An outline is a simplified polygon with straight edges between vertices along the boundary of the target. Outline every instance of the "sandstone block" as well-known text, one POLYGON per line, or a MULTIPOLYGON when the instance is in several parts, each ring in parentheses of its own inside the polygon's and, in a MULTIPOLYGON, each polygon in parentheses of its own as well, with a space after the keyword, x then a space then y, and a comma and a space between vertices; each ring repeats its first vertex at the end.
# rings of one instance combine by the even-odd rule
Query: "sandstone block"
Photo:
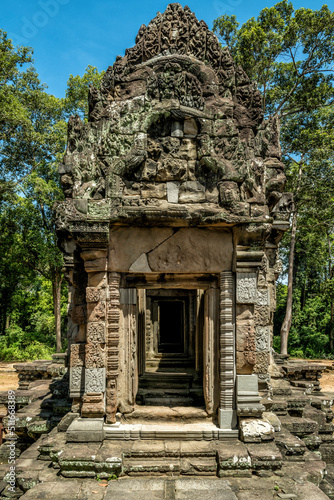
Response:
POLYGON ((197 181, 187 181, 180 184, 179 199, 179 203, 200 203, 205 201, 205 186, 197 181))
POLYGON ((180 181, 185 179, 187 174, 187 161, 183 159, 169 158, 161 158, 158 162, 157 166, 157 170, 156 181, 162 182, 171 181, 180 181))
POLYGON ((184 122, 184 126, 183 130, 184 134, 184 137, 190 137, 192 138, 197 136, 198 132, 198 128, 196 120, 193 118, 186 118, 184 122))
POLYGON ((143 199, 150 198, 165 199, 167 195, 166 183, 146 183, 142 185, 141 192, 141 196, 143 199))
POLYGON ((104 321, 106 317, 106 305, 104 301, 102 302, 98 302, 88 303, 87 306, 87 320, 90 322, 95 322, 104 321))
POLYGON ((239 427, 240 429, 240 437, 241 441, 248 443, 259 443, 262 441, 269 441, 274 439, 274 429, 272 425, 268 422, 260 419, 245 419, 241 418, 239 427))

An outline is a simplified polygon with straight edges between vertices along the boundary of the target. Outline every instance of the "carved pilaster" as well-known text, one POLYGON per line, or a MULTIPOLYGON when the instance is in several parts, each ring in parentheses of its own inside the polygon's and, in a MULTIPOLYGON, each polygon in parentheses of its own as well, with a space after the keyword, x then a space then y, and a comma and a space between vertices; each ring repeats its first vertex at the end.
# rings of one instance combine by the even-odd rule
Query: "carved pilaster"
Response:
POLYGON ((108 279, 107 317, 107 377, 106 400, 106 419, 107 423, 116 423, 117 399, 117 381, 119 366, 119 332, 120 310, 120 273, 110 273, 108 279))
POLYGON ((235 349, 234 326, 234 278, 232 272, 227 271, 220 274, 220 397, 219 424, 221 428, 229 429, 234 427, 236 422, 235 401, 235 349))

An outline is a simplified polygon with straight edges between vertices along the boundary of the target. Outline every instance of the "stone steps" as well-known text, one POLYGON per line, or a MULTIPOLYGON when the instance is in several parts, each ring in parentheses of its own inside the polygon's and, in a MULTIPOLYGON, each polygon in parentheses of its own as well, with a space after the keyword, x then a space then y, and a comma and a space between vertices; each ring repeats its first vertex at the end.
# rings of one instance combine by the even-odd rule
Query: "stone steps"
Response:
POLYGON ((169 389, 174 388, 178 388, 189 389, 192 385, 193 379, 193 375, 185 372, 170 372, 146 372, 139 380, 139 385, 140 389, 146 388, 150 389, 155 388, 169 389))
POLYGON ((179 406, 202 406, 204 403, 203 390, 199 388, 184 389, 180 388, 170 388, 166 389, 156 388, 139 389, 137 396, 137 403, 148 406, 168 406, 172 407, 179 406))
POLYGON ((209 417, 204 407, 192 406, 188 407, 178 406, 173 407, 163 406, 156 406, 136 405, 134 411, 123 416, 122 422, 127 423, 140 423, 144 424, 151 423, 161 424, 170 423, 204 423, 206 422, 212 424, 212 417, 209 417))

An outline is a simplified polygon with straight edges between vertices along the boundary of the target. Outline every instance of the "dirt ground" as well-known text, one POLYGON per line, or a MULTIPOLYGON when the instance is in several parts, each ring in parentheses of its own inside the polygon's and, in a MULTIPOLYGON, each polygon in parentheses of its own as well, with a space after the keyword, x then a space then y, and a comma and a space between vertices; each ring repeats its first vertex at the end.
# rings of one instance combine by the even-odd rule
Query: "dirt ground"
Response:
MULTIPOLYGON (((13 367, 13 363, 0 362, 0 391, 16 390, 18 387, 18 375, 13 367)), ((334 361, 322 360, 302 360, 305 362, 314 362, 318 364, 323 364, 333 368, 324 372, 322 378, 320 379, 321 387, 324 392, 334 392, 334 361)))
POLYGON ((18 376, 14 368, 13 367, 13 363, 8 363, 0 362, 0 392, 2 391, 15 390, 18 388, 18 376))

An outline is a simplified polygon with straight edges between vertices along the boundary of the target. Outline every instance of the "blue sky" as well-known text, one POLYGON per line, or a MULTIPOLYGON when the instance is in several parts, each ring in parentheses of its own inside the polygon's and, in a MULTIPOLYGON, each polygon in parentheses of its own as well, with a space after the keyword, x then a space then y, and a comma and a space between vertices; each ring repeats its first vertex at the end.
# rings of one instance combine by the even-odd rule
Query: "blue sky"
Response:
MULTIPOLYGON (((35 66, 42 82, 48 84, 48 91, 58 97, 64 96, 69 74, 82 75, 89 64, 96 67, 100 71, 113 64, 117 55, 124 55, 125 49, 134 45, 135 38, 141 24, 148 24, 158 11, 163 12, 169 2, 160 0, 116 0, 37 0, 7 0, 2 2, 0 28, 7 32, 15 44, 31 46, 34 50, 35 66)), ((262 8, 274 5, 278 0, 190 0, 186 2, 179 2, 183 6, 188 5, 198 18, 204 20, 211 30, 213 20, 223 14, 236 15, 239 22, 244 22, 251 17, 256 17, 262 8)), ((312 0, 294 0, 293 4, 295 9, 302 7, 317 9, 323 4, 312 0)), ((326 5, 334 11, 334 0, 328 0, 326 5)))

